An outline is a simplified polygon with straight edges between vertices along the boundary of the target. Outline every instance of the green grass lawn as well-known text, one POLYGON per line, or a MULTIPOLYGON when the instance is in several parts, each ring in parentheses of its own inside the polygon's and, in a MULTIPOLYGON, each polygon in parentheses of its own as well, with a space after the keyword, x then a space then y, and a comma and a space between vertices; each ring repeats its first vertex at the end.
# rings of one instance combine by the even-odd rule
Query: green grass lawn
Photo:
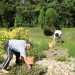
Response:
MULTIPOLYGON (((49 49, 48 48, 48 43, 51 42, 52 42, 53 36, 54 35, 50 36, 45 36, 42 29, 40 27, 36 27, 34 28, 24 28, 28 30, 29 30, 29 39, 33 44, 33 49, 32 49, 30 53, 29 51, 29 53, 34 55, 38 57, 42 57, 43 56, 43 52, 41 51, 49 49)), ((59 43, 56 43, 54 48, 67 48, 68 50, 69 56, 75 56, 75 45, 74 47, 75 43, 75 28, 64 28, 61 30, 63 34, 62 33, 62 38, 64 42, 65 43, 63 43, 59 45, 59 43)))
MULTIPOLYGON (((40 57, 44 57, 44 53, 43 52, 44 50, 48 50, 50 48, 48 46, 49 42, 52 42, 53 36, 52 34, 52 36, 48 36, 44 35, 43 30, 39 27, 31 28, 27 27, 29 28, 24 28, 28 30, 29 30, 29 35, 28 33, 29 37, 29 41, 32 42, 33 46, 33 49, 32 49, 26 53, 29 55, 34 55, 34 56, 39 58, 40 57)), ((53 49, 58 49, 56 48, 60 49, 61 48, 66 49, 64 48, 68 49, 68 53, 70 57, 71 56, 75 57, 75 45, 74 47, 75 43, 75 28, 64 28, 61 30, 63 34, 62 33, 62 38, 64 42, 65 43, 59 44, 60 43, 55 43, 55 45, 53 49)), ((36 73, 41 73, 39 74, 43 73, 43 74, 47 71, 44 70, 43 72, 44 67, 43 69, 38 68, 40 67, 35 67, 35 64, 32 68, 32 70, 29 70, 25 69, 24 65, 22 66, 20 66, 16 67, 18 66, 14 67, 12 66, 10 71, 8 75, 11 75, 9 74, 14 75, 12 74, 16 75, 14 74, 20 74, 24 75, 25 73, 28 74, 32 75, 36 73), (19 68, 23 69, 20 71, 19 70, 18 72, 19 68)), ((58 57, 57 61, 58 60, 64 61, 65 60, 63 56, 59 57, 58 57)), ((3 62, 3 59, 0 55, 0 58, 3 62)), ((2 63, 1 61, 0 63, 2 63)))
MULTIPOLYGON (((44 57, 44 53, 43 52, 44 50, 48 50, 50 48, 48 47, 50 42, 52 42, 53 38, 53 35, 49 36, 44 35, 43 30, 39 27, 30 27, 32 28, 28 27, 25 27, 25 29, 29 31, 28 36, 29 34, 29 40, 33 45, 33 49, 32 49, 26 53, 29 55, 34 55, 36 57, 44 57)), ((62 33, 62 38, 64 42, 65 43, 59 44, 60 43, 55 43, 54 48, 55 49, 59 49, 57 48, 61 49, 60 48, 66 49, 64 48, 68 49, 69 56, 75 56, 75 45, 74 47, 75 43, 75 28, 64 28, 61 30, 63 34, 62 33)), ((5 28, 2 28, 2 30, 5 30, 5 28)))
POLYGON ((64 48, 70 49, 67 51, 69 52, 69 56, 75 56, 75 28, 66 28, 62 29, 63 34, 63 38, 64 42, 62 45, 63 49, 64 48))
POLYGON ((51 42, 52 37, 49 36, 45 36, 42 29, 38 27, 39 28, 34 27, 36 28, 27 28, 25 29, 29 30, 29 42, 30 40, 33 44, 33 49, 28 53, 31 55, 33 55, 37 57, 43 57, 43 52, 42 51, 46 49, 48 49, 48 44, 50 40, 51 42))

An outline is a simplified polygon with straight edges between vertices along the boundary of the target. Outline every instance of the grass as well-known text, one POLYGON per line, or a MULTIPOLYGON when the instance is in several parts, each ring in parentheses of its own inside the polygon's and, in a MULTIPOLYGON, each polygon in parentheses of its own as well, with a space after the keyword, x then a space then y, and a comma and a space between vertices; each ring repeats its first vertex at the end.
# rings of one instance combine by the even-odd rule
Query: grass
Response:
MULTIPOLYGON (((33 28, 25 28, 29 30, 29 38, 30 36, 29 40, 33 43, 34 46, 33 51, 35 52, 33 52, 35 55, 36 57, 36 55, 40 57, 41 56, 44 54, 40 52, 44 50, 46 50, 48 49, 48 43, 51 42, 52 42, 53 36, 54 35, 50 36, 45 36, 42 29, 40 27, 37 27, 33 28), (41 54, 40 55, 40 53, 41 53, 41 54)), ((68 50, 69 56, 73 56, 74 58, 75 54, 75 46, 74 48, 75 42, 75 28, 64 28, 61 30, 63 34, 62 33, 62 38, 64 42, 64 43, 61 44, 57 43, 56 43, 54 48, 67 48, 68 50)))
POLYGON ((59 56, 55 59, 58 61, 66 61, 66 57, 64 56, 59 56))
POLYGON ((75 28, 65 28, 63 29, 62 30, 63 34, 63 38, 64 42, 62 45, 63 48, 67 48, 68 50, 69 56, 73 56, 74 58, 75 54, 75 46, 74 48, 75 42, 75 28))
MULTIPOLYGON (((34 55, 36 57, 44 57, 44 53, 43 52, 44 50, 48 50, 50 48, 48 46, 51 41, 52 43, 53 35, 52 36, 48 36, 44 35, 43 30, 39 27, 33 27, 35 28, 31 27, 32 28, 29 27, 24 28, 28 30, 29 30, 29 40, 33 45, 33 49, 32 49, 26 53, 29 55, 34 55)), ((57 43, 54 45, 54 49, 61 48, 67 48, 68 50, 68 52, 69 56, 73 56, 74 58, 75 54, 75 45, 74 47, 75 43, 75 28, 64 28, 61 30, 63 34, 62 33, 62 38, 64 42, 64 43, 61 44, 57 43)), ((3 31, 5 28, 2 28, 3 31)))
MULTIPOLYGON (((33 45, 33 49, 32 49, 26 54, 34 55, 36 57, 44 57, 43 51, 46 50, 48 50, 49 47, 48 46, 49 42, 52 42, 53 36, 54 35, 50 36, 45 36, 42 29, 39 27, 35 28, 37 27, 33 28, 24 28, 28 30, 29 30, 29 41, 31 41, 33 45)), ((75 43, 75 28, 64 28, 61 30, 63 34, 62 37, 63 40, 65 42, 61 44, 57 43, 55 44, 54 49, 60 48, 64 48, 62 49, 67 48, 68 49, 68 53, 70 57, 71 56, 75 57, 75 45, 74 47, 75 43)), ((36 65, 33 65, 32 70, 27 70, 25 66, 26 65, 21 65, 23 66, 13 67, 12 66, 11 70, 8 75, 44 75, 46 73, 47 69, 46 67, 46 69, 41 67, 42 66, 37 67, 36 65)), ((61 61, 65 61, 66 60, 64 56, 60 56, 56 58, 58 59, 56 60, 61 61)), ((0 58, 1 60, 1 56, 0 58)))
POLYGON ((35 28, 37 27, 33 28, 25 28, 29 30, 29 42, 30 40, 33 44, 33 50, 32 48, 31 52, 28 53, 32 53, 33 51, 33 55, 35 55, 37 57, 44 57, 43 52, 41 51, 48 49, 48 43, 51 41, 52 37, 50 36, 45 36, 42 29, 39 27, 35 28))

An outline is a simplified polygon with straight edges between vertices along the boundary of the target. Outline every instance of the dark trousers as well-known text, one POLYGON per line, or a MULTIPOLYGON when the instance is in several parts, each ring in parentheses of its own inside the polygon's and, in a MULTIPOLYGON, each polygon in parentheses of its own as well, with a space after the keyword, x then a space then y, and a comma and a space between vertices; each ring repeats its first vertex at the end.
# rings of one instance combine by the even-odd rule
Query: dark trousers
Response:
POLYGON ((6 69, 7 68, 9 64, 11 59, 12 59, 13 55, 13 52, 16 56, 16 64, 19 64, 20 63, 19 56, 20 58, 20 53, 15 51, 9 47, 9 42, 7 42, 6 45, 7 53, 7 57, 3 64, 2 69, 6 69))

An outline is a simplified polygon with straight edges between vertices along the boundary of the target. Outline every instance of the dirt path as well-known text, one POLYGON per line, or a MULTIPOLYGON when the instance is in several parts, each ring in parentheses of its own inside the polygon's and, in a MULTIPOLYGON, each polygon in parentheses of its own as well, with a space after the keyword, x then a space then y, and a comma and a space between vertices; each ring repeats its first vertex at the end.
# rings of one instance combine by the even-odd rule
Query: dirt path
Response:
POLYGON ((46 75, 75 75, 74 69, 75 61, 75 60, 71 59, 71 62, 66 62, 68 61, 64 62, 59 62, 55 60, 48 59, 44 59, 41 61, 36 62, 36 64, 42 65, 48 67, 48 73, 47 71, 46 75))
POLYGON ((45 53, 47 58, 45 58, 42 60, 37 61, 36 64, 37 64, 48 67, 48 73, 47 71, 46 75, 75 75, 75 67, 74 69, 75 65, 75 59, 73 58, 67 58, 67 61, 63 61, 63 62, 55 60, 57 57, 62 55, 63 56, 67 57, 67 49, 61 49, 57 50, 51 50, 45 51, 45 53))

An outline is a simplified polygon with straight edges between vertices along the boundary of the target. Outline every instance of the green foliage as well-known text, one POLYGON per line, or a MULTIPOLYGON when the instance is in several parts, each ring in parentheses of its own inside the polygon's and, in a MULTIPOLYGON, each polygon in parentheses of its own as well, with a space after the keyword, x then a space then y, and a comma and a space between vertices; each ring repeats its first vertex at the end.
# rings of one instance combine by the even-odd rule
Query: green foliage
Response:
POLYGON ((59 56, 55 59, 58 61, 66 61, 66 57, 64 56, 59 56))
MULTIPOLYGON (((7 31, 8 30, 2 29, 0 29, 1 30, 0 33, 0 37, 1 35, 0 40, 0 52, 1 52, 5 51, 3 50, 5 45, 5 42, 10 39, 8 36, 9 35, 11 36, 12 35, 11 39, 12 37, 13 39, 13 36, 15 40, 15 38, 19 39, 27 39, 33 44, 33 48, 29 51, 27 51, 27 55, 35 56, 35 58, 39 58, 43 57, 41 58, 45 57, 44 52, 43 51, 48 49, 49 48, 48 45, 51 41, 52 43, 53 35, 52 36, 48 36, 44 35, 44 34, 41 28, 40 27, 36 27, 32 28, 27 27, 22 29, 24 29, 22 32, 20 29, 19 33, 18 31, 15 31, 19 28, 16 28, 12 30, 12 34, 10 35, 8 31, 8 34, 7 33, 4 37, 3 35, 6 33, 3 33, 7 31), (27 38, 25 37, 24 36, 27 29, 28 30, 27 34, 28 33, 27 37, 28 36, 27 38), (15 37, 14 36, 14 34, 17 36, 15 37), (17 32, 18 32, 18 34, 15 33, 17 32), (24 35, 21 37, 19 36, 24 35), (20 33, 23 32, 25 33, 20 33), (4 32, 2 32, 3 30, 4 32)), ((64 48, 68 49, 68 53, 69 57, 71 56, 75 57, 75 45, 74 47, 75 43, 74 40, 75 42, 75 28, 64 28, 61 30, 63 34, 62 35, 62 40, 65 41, 61 44, 60 44, 57 42, 55 43, 54 48, 55 49, 59 48, 63 48, 64 50, 64 48)))
POLYGON ((46 0, 48 1, 44 0, 39 1, 41 0, 36 0, 32 1, 34 0, 29 1, 31 0, 26 0, 25 3, 22 4, 20 0, 3 0, 3 1, 1 0, 0 3, 0 27, 6 27, 10 28, 8 27, 14 27, 14 26, 18 27, 19 25, 19 27, 24 26, 24 27, 26 26, 30 27, 37 26, 41 26, 43 28, 44 25, 52 25, 57 29, 65 27, 75 27, 74 25, 75 21, 74 23, 75 17, 74 18, 75 14, 74 16, 75 8, 75 0, 46 0), (6 26, 4 25, 4 21, 8 22, 7 23, 7 25, 6 26))
POLYGON ((68 54, 69 52, 69 58, 70 56, 75 57, 75 49, 74 44, 69 44, 71 45, 67 47, 69 48, 68 54))
POLYGON ((45 20, 46 21, 46 25, 50 26, 51 25, 55 26, 57 23, 56 22, 58 18, 58 13, 56 12, 57 11, 52 8, 49 8, 48 10, 47 8, 45 20))
MULTIPOLYGON (((36 56, 36 57, 46 57, 43 55, 43 51, 46 50, 49 48, 48 45, 50 42, 52 42, 53 39, 53 35, 52 36, 47 36, 43 34, 43 32, 42 29, 40 27, 35 27, 35 28, 26 28, 26 29, 29 29, 29 39, 33 43, 33 49, 30 51, 29 56, 30 54, 36 56), (32 51, 32 52, 31 52, 32 51), (42 53, 41 52, 42 52, 42 53), (32 54, 31 53, 32 53, 32 54), (39 55, 38 55, 39 54, 39 55)), ((59 49, 59 48, 67 49, 68 53, 69 56, 73 56, 74 57, 75 56, 75 46, 74 45, 75 45, 75 42, 74 42, 75 41, 75 28, 64 28, 60 30, 62 31, 62 40, 63 40, 63 43, 61 44, 57 42, 54 44, 54 49, 59 49)))
POLYGON ((72 11, 70 10, 68 5, 69 5, 67 0, 65 1, 63 1, 60 5, 59 3, 56 7, 56 11, 58 12, 59 16, 59 21, 58 21, 61 27, 73 27, 73 21, 74 23, 72 15, 74 14, 70 12, 72 11), (64 11, 65 11, 65 12, 64 13, 64 11))
POLYGON ((38 18, 39 26, 40 24, 41 28, 43 28, 45 24, 45 16, 44 9, 41 9, 40 12, 40 14, 38 18))
POLYGON ((28 27, 29 28, 25 28, 29 30, 29 42, 30 40, 33 45, 33 48, 29 51, 27 51, 27 55, 32 55, 36 57, 37 58, 45 57, 44 52, 43 51, 47 49, 48 49, 48 43, 50 39, 50 36, 45 36, 41 28, 39 27, 30 28, 28 27))
POLYGON ((2 1, 0 1, 0 15, 3 15, 4 13, 4 9, 5 7, 2 1))
POLYGON ((9 31, 6 29, 3 30, 2 28, 0 31, 0 37, 1 35, 0 40, 0 52, 3 53, 4 53, 5 49, 4 51, 5 47, 5 45, 8 40, 12 39, 16 39, 29 40, 28 32, 29 31, 24 29, 24 28, 15 28, 11 31, 9 31))

